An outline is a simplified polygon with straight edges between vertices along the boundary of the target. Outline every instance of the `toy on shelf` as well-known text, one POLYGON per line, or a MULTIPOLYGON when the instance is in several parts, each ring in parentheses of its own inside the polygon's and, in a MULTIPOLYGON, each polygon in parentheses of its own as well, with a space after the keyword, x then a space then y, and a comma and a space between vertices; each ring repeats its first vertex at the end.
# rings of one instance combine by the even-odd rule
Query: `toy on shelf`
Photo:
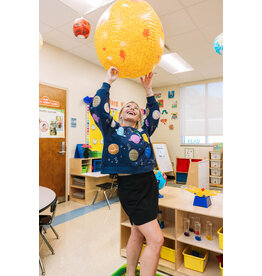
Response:
MULTIPOLYGON (((155 176, 157 180, 159 189, 160 190, 166 186, 167 182, 167 178, 166 174, 162 172, 159 170, 154 170, 155 176)), ((159 198, 163 198, 164 196, 159 193, 159 198)))
POLYGON ((161 229, 165 228, 164 227, 164 222, 162 216, 162 211, 160 210, 158 210, 158 222, 161 229))
POLYGON ((189 230, 190 222, 189 218, 184 218, 184 235, 187 237, 191 236, 190 235, 189 230))
POLYGON ((212 204, 211 201, 210 196, 214 196, 221 192, 217 191, 214 191, 208 190, 204 188, 201 189, 196 187, 190 186, 189 187, 189 188, 184 189, 186 190, 194 194, 195 194, 195 196, 193 204, 194 206, 198 206, 207 208, 212 204))
POLYGON ((190 232, 194 232, 194 215, 192 214, 190 214, 189 217, 190 224, 189 229, 190 232))
POLYGON ((211 221, 207 221, 206 224, 206 239, 211 241, 212 239, 213 241, 212 228, 212 223, 211 221))
POLYGON ((195 228, 194 234, 195 232, 195 238, 197 241, 201 241, 202 240, 201 237, 201 223, 197 221, 195 223, 194 230, 195 228))

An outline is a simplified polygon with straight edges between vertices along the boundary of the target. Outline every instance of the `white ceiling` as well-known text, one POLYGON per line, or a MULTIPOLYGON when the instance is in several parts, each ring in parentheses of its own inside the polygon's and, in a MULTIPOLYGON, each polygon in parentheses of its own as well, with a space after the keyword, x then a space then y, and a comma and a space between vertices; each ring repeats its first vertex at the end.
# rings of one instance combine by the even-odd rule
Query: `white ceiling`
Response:
MULTIPOLYGON (((170 74, 158 66, 154 69, 155 76, 153 82, 153 87, 167 86, 180 83, 209 79, 223 76, 223 57, 217 54, 213 48, 213 42, 215 37, 223 32, 223 0, 147 0, 157 13, 163 25, 165 37, 165 43, 172 52, 176 52, 194 68, 194 71, 176 74, 170 74)), ((89 36, 86 40, 77 38, 73 35, 73 24, 75 19, 82 16, 59 0, 39 0, 39 26, 44 42, 53 45, 98 65, 102 66, 99 61, 95 50, 94 41, 95 27, 100 17, 110 4, 104 6, 84 16, 88 20, 91 25, 91 31, 89 36)), ((163 53, 170 53, 167 49, 163 53)), ((139 82, 139 78, 133 81, 139 82)))

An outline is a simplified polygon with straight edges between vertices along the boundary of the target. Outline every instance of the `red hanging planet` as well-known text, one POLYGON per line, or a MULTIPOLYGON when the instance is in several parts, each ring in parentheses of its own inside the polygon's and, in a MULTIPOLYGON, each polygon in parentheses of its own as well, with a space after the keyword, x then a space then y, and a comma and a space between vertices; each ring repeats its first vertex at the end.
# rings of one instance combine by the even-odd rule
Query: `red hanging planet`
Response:
POLYGON ((91 27, 88 21, 82 17, 81 18, 77 18, 74 23, 73 27, 73 31, 76 37, 80 38, 84 38, 86 39, 89 35, 91 27))

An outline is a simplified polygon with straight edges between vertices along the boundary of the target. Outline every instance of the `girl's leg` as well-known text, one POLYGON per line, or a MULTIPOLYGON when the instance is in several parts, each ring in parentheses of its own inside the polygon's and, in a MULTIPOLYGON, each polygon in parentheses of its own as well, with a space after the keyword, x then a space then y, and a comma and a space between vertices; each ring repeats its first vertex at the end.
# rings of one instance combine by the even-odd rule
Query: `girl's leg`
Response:
POLYGON ((135 276, 135 273, 143 243, 144 239, 144 237, 140 231, 138 230, 137 226, 133 224, 131 228, 131 234, 128 241, 127 248, 127 269, 126 276, 135 276))
POLYGON ((139 226, 136 226, 145 237, 146 239, 146 245, 141 256, 140 261, 140 275, 143 276, 155 276, 156 274, 157 269, 159 261, 161 248, 163 244, 164 240, 162 233, 162 232, 156 219, 154 220, 139 226))

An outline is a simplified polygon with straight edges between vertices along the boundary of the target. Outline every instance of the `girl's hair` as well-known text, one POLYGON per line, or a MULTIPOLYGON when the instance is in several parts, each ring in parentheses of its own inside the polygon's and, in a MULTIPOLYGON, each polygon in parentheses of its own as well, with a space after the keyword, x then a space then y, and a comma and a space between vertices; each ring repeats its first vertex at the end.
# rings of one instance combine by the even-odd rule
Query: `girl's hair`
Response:
POLYGON ((135 128, 137 129, 141 128, 143 124, 142 121, 143 116, 141 110, 139 106, 136 102, 132 101, 130 101, 124 105, 121 109, 118 116, 118 121, 121 125, 122 123, 122 121, 121 116, 120 118, 123 109, 127 104, 132 103, 136 104, 138 107, 140 117, 136 124, 135 128))

